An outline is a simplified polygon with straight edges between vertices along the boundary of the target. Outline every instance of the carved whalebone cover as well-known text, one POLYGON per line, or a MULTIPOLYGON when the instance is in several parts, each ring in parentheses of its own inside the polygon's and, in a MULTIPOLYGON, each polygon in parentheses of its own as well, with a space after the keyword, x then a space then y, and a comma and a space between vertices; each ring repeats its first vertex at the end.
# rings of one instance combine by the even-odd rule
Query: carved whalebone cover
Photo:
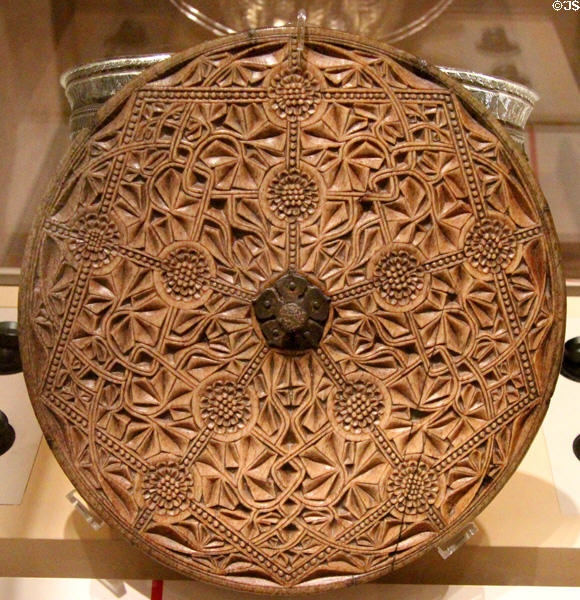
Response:
POLYGON ((514 470, 538 428, 554 386, 561 352, 564 293, 554 232, 546 206, 525 162, 506 135, 458 88, 432 68, 392 49, 328 31, 308 30, 304 50, 296 49, 292 28, 231 36, 185 52, 147 72, 103 109, 94 130, 72 148, 43 207, 28 252, 21 302, 22 343, 28 387, 44 432, 68 476, 95 509, 147 553, 185 574, 242 589, 277 592, 338 586, 387 573, 433 547, 484 507, 514 470))

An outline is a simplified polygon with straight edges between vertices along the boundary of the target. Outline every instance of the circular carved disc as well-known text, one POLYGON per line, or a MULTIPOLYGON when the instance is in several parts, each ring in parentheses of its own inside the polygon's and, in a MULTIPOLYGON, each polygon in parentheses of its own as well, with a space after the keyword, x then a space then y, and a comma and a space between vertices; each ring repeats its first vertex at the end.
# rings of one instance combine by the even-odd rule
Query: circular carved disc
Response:
POLYGON ((457 86, 427 66, 390 48, 329 31, 308 30, 302 55, 293 46, 293 29, 277 29, 225 38, 181 54, 145 73, 101 111, 97 126, 70 153, 44 205, 29 246, 21 304, 22 342, 27 382, 42 427, 65 471, 94 508, 146 552, 182 573, 237 588, 281 592, 345 585, 387 573, 441 542, 490 501, 516 467, 537 430, 555 384, 562 348, 564 296, 555 235, 546 206, 525 162, 506 135, 457 86))

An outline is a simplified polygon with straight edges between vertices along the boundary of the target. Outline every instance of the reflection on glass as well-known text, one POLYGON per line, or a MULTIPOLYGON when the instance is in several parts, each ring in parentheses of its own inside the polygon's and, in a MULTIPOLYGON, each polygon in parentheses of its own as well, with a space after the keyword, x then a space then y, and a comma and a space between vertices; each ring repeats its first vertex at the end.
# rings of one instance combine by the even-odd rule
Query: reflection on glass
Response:
POLYGON ((219 35, 263 27, 282 26, 295 22, 298 11, 302 8, 308 12, 308 25, 325 27, 359 34, 391 42, 400 40, 422 29, 435 19, 451 4, 454 0, 417 0, 410 2, 403 0, 392 1, 378 0, 357 0, 356 2, 344 0, 239 0, 235 2, 227 0, 169 0, 190 19, 206 28, 215 34, 219 35))

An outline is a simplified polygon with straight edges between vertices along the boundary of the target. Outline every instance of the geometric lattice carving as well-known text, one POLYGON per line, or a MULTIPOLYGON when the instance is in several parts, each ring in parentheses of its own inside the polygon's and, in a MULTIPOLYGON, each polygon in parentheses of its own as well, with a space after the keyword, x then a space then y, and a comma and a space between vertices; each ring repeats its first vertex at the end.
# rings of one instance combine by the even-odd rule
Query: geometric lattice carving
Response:
POLYGON ((424 64, 394 50, 342 34, 308 29, 303 50, 297 49, 292 28, 219 39, 160 64, 106 105, 93 131, 71 150, 39 216, 28 251, 21 297, 22 351, 30 394, 44 431, 65 471, 93 507, 145 551, 182 573, 242 589, 269 591, 311 590, 368 580, 397 568, 440 542, 490 501, 513 471, 538 428, 557 378, 563 335, 564 293, 555 237, 547 208, 526 163, 508 138, 459 88, 424 64), (309 326, 317 333, 311 343, 296 342, 309 326))

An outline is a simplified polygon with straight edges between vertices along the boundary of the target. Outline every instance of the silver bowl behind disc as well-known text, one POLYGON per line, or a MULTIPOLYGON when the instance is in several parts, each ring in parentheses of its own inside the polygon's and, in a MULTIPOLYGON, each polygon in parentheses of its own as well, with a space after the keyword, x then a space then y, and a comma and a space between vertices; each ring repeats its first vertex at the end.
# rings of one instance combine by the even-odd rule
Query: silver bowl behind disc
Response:
MULTIPOLYGON (((94 62, 76 67, 64 73, 60 79, 71 108, 70 122, 71 136, 75 136, 79 131, 92 125, 97 111, 101 105, 134 78, 149 67, 170 57, 172 54, 150 54, 138 56, 113 58, 94 62)), ((478 99, 504 126, 516 142, 523 147, 525 125, 539 97, 534 91, 521 84, 512 81, 475 72, 440 66, 439 69, 460 83, 478 99)))

